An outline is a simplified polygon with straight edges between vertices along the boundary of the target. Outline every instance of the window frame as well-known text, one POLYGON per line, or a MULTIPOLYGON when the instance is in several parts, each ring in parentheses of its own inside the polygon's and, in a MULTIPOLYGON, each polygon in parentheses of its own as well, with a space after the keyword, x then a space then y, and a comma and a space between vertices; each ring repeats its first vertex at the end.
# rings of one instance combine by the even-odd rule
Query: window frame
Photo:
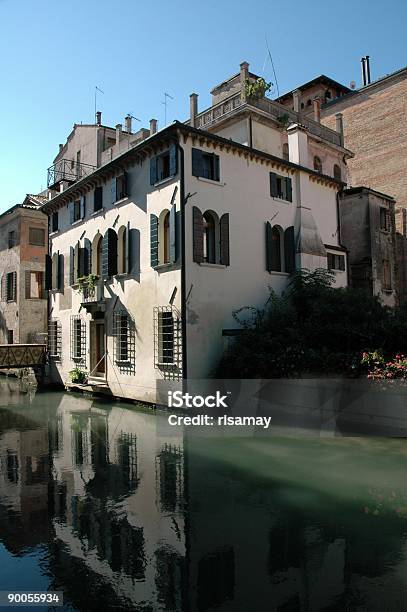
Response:
POLYGON ((327 252, 327 269, 336 272, 346 272, 346 259, 344 254, 340 253, 335 253, 327 252))
POLYGON ((29 232, 28 241, 30 246, 44 247, 46 243, 46 232, 44 228, 41 228, 33 226, 29 228, 29 232), (32 233, 33 231, 38 232, 42 232, 43 236, 43 242, 39 242, 35 241, 32 237, 32 233))

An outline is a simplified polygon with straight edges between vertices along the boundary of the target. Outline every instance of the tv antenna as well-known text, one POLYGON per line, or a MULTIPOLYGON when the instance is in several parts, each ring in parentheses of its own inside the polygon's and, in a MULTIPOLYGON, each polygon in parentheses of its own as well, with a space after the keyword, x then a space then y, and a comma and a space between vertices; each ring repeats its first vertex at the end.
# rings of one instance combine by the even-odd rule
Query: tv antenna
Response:
POLYGON ((165 109, 165 115, 164 126, 166 126, 167 122, 167 111, 168 99, 173 100, 175 99, 169 94, 165 92, 164 95, 164 101, 161 103, 164 105, 165 109))
POLYGON ((270 49, 268 43, 267 36, 265 33, 265 41, 268 54, 271 64, 273 72, 275 82, 277 90, 277 94, 278 98, 280 96, 279 91, 279 87, 276 73, 270 49))
POLYGON ((94 117, 96 122, 97 101, 97 93, 99 92, 104 95, 104 91, 102 90, 97 86, 95 86, 94 101, 94 117))

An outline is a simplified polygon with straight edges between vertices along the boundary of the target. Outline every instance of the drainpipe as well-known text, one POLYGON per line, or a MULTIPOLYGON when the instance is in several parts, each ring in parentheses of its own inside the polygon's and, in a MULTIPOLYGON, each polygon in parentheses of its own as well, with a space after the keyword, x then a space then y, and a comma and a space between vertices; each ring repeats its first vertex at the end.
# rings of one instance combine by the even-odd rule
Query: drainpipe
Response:
POLYGON ((187 378, 187 349, 186 326, 186 265, 185 242, 185 181, 184 158, 184 150, 178 141, 178 148, 180 155, 180 202, 181 224, 181 324, 182 346, 182 377, 184 382, 187 378))

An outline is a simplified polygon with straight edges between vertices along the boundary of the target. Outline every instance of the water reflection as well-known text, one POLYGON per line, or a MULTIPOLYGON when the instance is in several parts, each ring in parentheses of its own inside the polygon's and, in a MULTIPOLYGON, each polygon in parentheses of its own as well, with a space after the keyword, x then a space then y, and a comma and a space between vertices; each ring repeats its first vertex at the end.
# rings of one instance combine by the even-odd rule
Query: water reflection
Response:
POLYGON ((12 570, 1 573, 0 588, 63 590, 68 610, 212 611, 315 610, 404 610, 407 603, 407 487, 406 483, 407 447, 402 439, 221 438, 159 426, 165 415, 130 410, 125 404, 104 404, 68 394, 42 393, 32 397, 19 393, 15 382, 0 385, 0 562, 12 570))

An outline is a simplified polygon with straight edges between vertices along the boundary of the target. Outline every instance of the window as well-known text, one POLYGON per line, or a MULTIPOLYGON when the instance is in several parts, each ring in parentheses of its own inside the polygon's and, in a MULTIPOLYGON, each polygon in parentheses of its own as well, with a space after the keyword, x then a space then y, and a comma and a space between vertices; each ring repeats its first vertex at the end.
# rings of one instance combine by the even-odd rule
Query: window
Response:
POLYGON ((111 182, 111 200, 113 204, 124 198, 128 196, 128 186, 127 173, 123 171, 123 174, 117 177, 114 177, 111 182))
POLYGON ((170 246, 170 215, 169 211, 164 215, 163 228, 163 263, 170 263, 170 252, 169 254, 170 246))
POLYGON ((58 231, 59 229, 59 217, 58 212, 54 212, 51 217, 51 231, 54 232, 58 231))
POLYGON ((94 193, 94 212, 96 212, 102 209, 103 207, 103 186, 99 186, 95 188, 94 193))
POLYGON ((13 231, 8 231, 8 247, 9 249, 13 248, 16 244, 16 237, 14 229, 13 231))
POLYGON ((71 359, 78 362, 84 362, 85 358, 86 350, 86 324, 79 315, 71 315, 71 359))
POLYGON ((178 310, 173 306, 154 307, 154 351, 155 367, 159 368, 163 366, 180 366, 182 361, 181 352, 181 320, 178 310))
POLYGON ((79 221, 81 217, 80 212, 80 200, 73 202, 72 206, 73 212, 73 222, 79 221))
POLYGON ((176 262, 178 257, 178 242, 177 217, 176 204, 174 203, 170 210, 165 209, 161 211, 159 217, 153 214, 150 215, 150 256, 151 266, 154 267, 165 264, 172 264, 176 262))
POLYGON ((220 167, 219 156, 212 153, 205 152, 199 149, 192 148, 192 172, 193 176, 200 177, 216 181, 220 181, 220 167))
POLYGON ((315 172, 322 173, 322 162, 320 158, 318 156, 314 156, 313 164, 315 172))
POLYGON ((44 275, 42 271, 29 271, 28 269, 25 273, 25 295, 26 299, 42 299, 45 297, 44 292, 44 275))
POLYGON ((308 99, 306 104, 307 104, 308 107, 312 105, 312 103, 311 99, 308 99))
POLYGON ((380 207, 380 229, 386 231, 390 231, 391 223, 390 214, 390 210, 385 207, 380 207))
POLYGON ((29 244, 35 246, 45 246, 45 230, 42 228, 36 228, 30 227, 29 230, 29 244))
POLYGON ((282 148, 282 155, 284 160, 289 161, 289 147, 288 143, 283 143, 282 148))
POLYGON ((272 270, 277 271, 282 271, 281 248, 281 232, 279 227, 273 225, 272 232, 272 259, 273 263, 272 270))
POLYGON ((330 270, 345 271, 345 257, 346 256, 337 254, 329 253, 328 251, 327 257, 328 269, 330 270))
POLYGON ((113 353, 113 358, 118 367, 120 372, 128 375, 135 374, 135 325, 134 320, 128 312, 124 310, 113 312, 113 334, 114 338, 113 353))
POLYGON ((292 273, 295 269, 295 247, 294 226, 289 226, 284 230, 278 225, 272 226, 270 222, 266 222, 266 269, 270 272, 279 272, 292 273))
POLYGON ((17 299, 17 272, 10 272, 5 275, 5 298, 7 302, 15 302, 17 299))
POLYGON ((290 178, 278 175, 275 173, 270 173, 270 196, 278 198, 288 201, 292 202, 292 182, 290 178))
POLYGON ((61 325, 59 320, 55 319, 50 319, 48 326, 48 349, 50 357, 57 358, 61 357, 62 338, 61 340, 61 325))
POLYGON ((382 286, 385 291, 391 291, 392 287, 391 274, 390 263, 388 259, 384 259, 382 262, 382 286))
POLYGON ((118 237, 115 231, 110 227, 103 236, 102 245, 102 277, 106 279, 110 278, 118 273, 118 237))
POLYGON ((168 150, 161 154, 150 159, 150 184, 153 185, 156 183, 176 175, 177 173, 177 160, 178 156, 177 152, 177 148, 175 144, 172 144, 168 150))
POLYGON ((342 180, 342 175, 340 166, 337 164, 335 164, 333 168, 333 174, 335 179, 338 180, 342 180))
POLYGON ((193 206, 193 230, 192 234, 193 242, 193 261, 197 263, 211 263, 229 266, 230 262, 229 231, 229 213, 224 213, 220 218, 213 210, 202 213, 198 207, 193 206))
POLYGON ((7 343, 9 344, 13 344, 14 342, 14 331, 12 330, 7 330, 7 343))

